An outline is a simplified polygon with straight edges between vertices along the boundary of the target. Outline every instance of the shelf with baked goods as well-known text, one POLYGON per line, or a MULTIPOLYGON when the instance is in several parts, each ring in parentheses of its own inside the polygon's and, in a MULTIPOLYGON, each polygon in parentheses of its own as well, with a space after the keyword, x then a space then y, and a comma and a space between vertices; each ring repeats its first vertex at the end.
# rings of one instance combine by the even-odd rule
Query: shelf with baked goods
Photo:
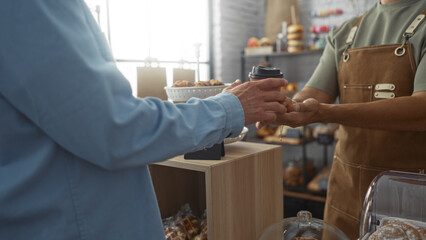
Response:
POLYGON ((190 205, 194 215, 199 216, 206 212, 207 219, 208 239, 258 239, 265 228, 283 218, 282 175, 281 167, 282 163, 282 148, 278 145, 244 142, 243 141, 225 144, 225 156, 218 160, 186 160, 183 155, 172 158, 166 161, 150 165, 150 170, 161 214, 163 219, 173 215, 186 203, 190 205))
POLYGON ((245 52, 243 52, 244 57, 246 58, 265 57, 274 57, 293 56, 301 55, 314 54, 321 54, 323 51, 323 49, 319 49, 313 50, 306 49, 306 50, 295 52, 274 52, 265 54, 259 53, 261 54, 245 54, 245 52))
MULTIPOLYGON (((299 62, 302 58, 307 57, 314 56, 319 59, 323 51, 322 49, 316 50, 309 50, 305 50, 291 53, 287 52, 275 52, 259 54, 251 54, 247 55, 244 50, 242 51, 240 59, 241 67, 240 78, 243 82, 248 80, 248 78, 246 70, 246 62, 251 59, 263 59, 263 63, 268 63, 271 61, 270 60, 274 59, 282 61, 283 59, 290 60, 294 63, 299 62)), ((310 72, 314 69, 308 69, 309 73, 310 72)), ((263 65, 259 63, 258 65, 263 65)))
POLYGON ((262 129, 257 129, 257 137, 246 138, 246 141, 261 142, 271 144, 277 144, 293 146, 299 146, 301 149, 301 157, 295 160, 285 161, 283 165, 283 193, 284 197, 290 197, 325 203, 326 192, 330 168, 327 164, 327 158, 328 146, 334 143, 335 140, 334 135, 335 127, 326 126, 322 124, 318 124, 314 126, 307 126, 296 128, 267 126, 262 129), (324 158, 321 169, 317 172, 314 164, 307 156, 307 150, 309 143, 316 143, 324 146, 324 158))
POLYGON ((274 144, 300 145, 306 144, 315 141, 312 136, 312 131, 311 127, 307 126, 300 127, 296 128, 292 128, 287 126, 281 125, 283 126, 276 126, 268 125, 256 130, 256 136, 250 137, 245 138, 246 141, 263 143, 274 144))

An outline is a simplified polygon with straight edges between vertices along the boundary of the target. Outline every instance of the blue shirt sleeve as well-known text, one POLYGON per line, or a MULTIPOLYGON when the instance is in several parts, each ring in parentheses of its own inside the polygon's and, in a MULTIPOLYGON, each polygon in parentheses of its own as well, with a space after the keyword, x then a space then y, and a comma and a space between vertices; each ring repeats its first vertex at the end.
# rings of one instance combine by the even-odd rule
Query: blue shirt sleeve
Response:
POLYGON ((165 160, 176 155, 205 148, 221 142, 226 136, 237 136, 241 131, 244 124, 244 114, 237 97, 231 94, 223 93, 205 100, 193 99, 186 104, 174 104, 154 98, 141 99, 133 97, 130 85, 117 68, 104 37, 97 27, 90 12, 81 0, 57 0, 31 1, 15 0, 0 2, 0 67, 0 94, 59 145, 71 153, 92 163, 107 169, 117 169, 138 166, 153 162, 165 160))

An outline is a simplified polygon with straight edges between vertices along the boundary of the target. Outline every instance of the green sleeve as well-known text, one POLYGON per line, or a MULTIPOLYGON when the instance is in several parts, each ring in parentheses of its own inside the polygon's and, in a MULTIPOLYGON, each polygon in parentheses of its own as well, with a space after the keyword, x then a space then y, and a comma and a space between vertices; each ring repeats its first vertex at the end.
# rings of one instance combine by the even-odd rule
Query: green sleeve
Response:
MULTIPOLYGON (((414 91, 412 92, 417 92, 426 91, 426 60, 424 57, 422 58, 421 58, 416 71, 414 82, 414 91)), ((425 56, 426 52, 426 42, 424 42, 422 50, 421 55, 422 56, 425 56)))
POLYGON ((328 37, 326 46, 318 64, 313 74, 310 79, 306 85, 307 86, 323 91, 333 96, 338 97, 337 67, 335 61, 334 46, 332 42, 330 41, 330 37, 328 37))
POLYGON ((327 43, 319 63, 310 79, 306 85, 307 86, 323 91, 335 97, 339 96, 338 79, 337 80, 338 73, 338 69, 340 58, 345 46, 345 41, 350 30, 357 18, 352 18, 342 24, 339 28, 332 30, 329 34, 327 38, 327 43))

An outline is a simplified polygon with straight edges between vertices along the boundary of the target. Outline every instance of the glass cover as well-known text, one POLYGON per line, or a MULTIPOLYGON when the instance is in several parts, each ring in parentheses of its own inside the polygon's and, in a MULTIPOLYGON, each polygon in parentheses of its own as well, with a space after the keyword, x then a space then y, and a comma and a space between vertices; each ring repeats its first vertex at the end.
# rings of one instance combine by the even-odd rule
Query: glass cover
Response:
POLYGON ((426 239, 426 175, 411 173, 392 171, 388 171, 379 175, 372 181, 365 197, 360 228, 360 240, 369 239, 426 239), (398 236, 403 238, 397 238, 397 231, 402 233, 398 236), (408 233, 418 235, 408 236, 408 233))
POLYGON ((301 211, 297 213, 297 217, 287 218, 266 228, 262 234, 259 240, 319 240, 323 239, 330 240, 349 240, 344 233, 337 228, 318 219, 312 217, 311 213, 308 211, 301 211))

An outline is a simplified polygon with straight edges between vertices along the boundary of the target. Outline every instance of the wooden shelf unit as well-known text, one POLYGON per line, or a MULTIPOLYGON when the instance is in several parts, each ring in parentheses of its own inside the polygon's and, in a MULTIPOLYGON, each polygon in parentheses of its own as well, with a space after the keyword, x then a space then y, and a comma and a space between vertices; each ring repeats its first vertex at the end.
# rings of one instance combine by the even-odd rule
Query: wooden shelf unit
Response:
MULTIPOLYGON (((323 53, 323 49, 319 49, 321 50, 306 50, 299 52, 292 53, 284 52, 278 52, 280 53, 275 52, 266 54, 260 54, 246 55, 244 51, 242 51, 240 59, 241 63, 241 65, 240 80, 244 82, 249 80, 247 76, 246 68, 245 64, 247 59, 259 58, 268 61, 272 59, 282 59, 295 58, 296 56, 296 59, 292 59, 294 63, 294 61, 298 58, 311 55, 314 56, 319 56, 323 53)), ((287 75, 284 71, 284 75, 286 76, 287 75)))
POLYGON ((244 52, 241 54, 246 58, 265 57, 288 57, 302 55, 317 53, 322 53, 323 51, 323 49, 320 49, 316 50, 306 50, 298 52, 291 53, 287 52, 276 52, 265 54, 249 54, 251 55, 244 54, 244 52))
POLYGON ((327 197, 315 195, 308 192, 297 192, 289 190, 284 189, 283 192, 283 196, 285 196, 297 198, 304 199, 312 201, 322 202, 325 203, 327 197))
POLYGON ((176 214, 179 208, 185 203, 189 203, 195 214, 200 216, 205 208, 207 212, 208 238, 213 240, 230 239, 253 240, 258 239, 265 228, 283 218, 282 171, 282 147, 277 145, 241 142, 224 145, 226 156, 219 160, 185 160, 182 155, 163 162, 155 164, 150 166, 152 178, 160 209, 163 218, 176 214))
MULTIPOLYGON (((302 138, 300 139, 288 138, 276 136, 268 136, 262 139, 255 137, 245 138, 245 141, 269 144, 289 145, 294 146, 302 146, 302 156, 304 160, 303 166, 306 166, 306 144, 312 143, 317 139, 306 139, 302 138)), ((296 198, 325 203, 327 197, 320 194, 322 194, 321 192, 315 193, 307 189, 307 184, 308 184, 306 176, 306 169, 303 169, 304 173, 304 185, 295 187, 289 186, 283 186, 283 196, 293 197, 296 198)))

